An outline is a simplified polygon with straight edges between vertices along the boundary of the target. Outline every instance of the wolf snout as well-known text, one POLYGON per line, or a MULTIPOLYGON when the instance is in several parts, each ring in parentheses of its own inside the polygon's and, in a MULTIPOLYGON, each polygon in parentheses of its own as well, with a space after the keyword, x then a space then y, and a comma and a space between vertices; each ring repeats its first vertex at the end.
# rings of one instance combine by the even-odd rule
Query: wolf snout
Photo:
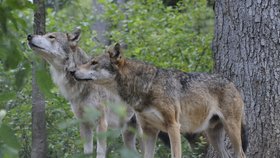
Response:
POLYGON ((27 34, 27 39, 28 41, 32 40, 33 36, 29 34, 28 36, 27 34))
POLYGON ((72 68, 67 68, 67 70, 70 74, 74 76, 75 73, 77 69, 76 67, 70 67, 72 68))

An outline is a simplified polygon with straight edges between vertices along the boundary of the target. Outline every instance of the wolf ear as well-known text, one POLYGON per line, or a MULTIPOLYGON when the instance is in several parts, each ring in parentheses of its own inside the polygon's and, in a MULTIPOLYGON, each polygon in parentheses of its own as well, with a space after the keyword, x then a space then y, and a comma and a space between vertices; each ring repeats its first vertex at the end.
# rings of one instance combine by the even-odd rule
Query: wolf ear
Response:
POLYGON ((111 61, 119 66, 122 66, 124 63, 124 59, 122 57, 122 48, 120 44, 118 43, 114 44, 116 45, 110 47, 108 50, 108 51, 111 61))
POLYGON ((113 46, 110 46, 108 50, 107 51, 111 59, 115 59, 119 58, 120 55, 121 57, 121 47, 119 43, 117 43, 113 46))
POLYGON ((116 52, 115 56, 118 57, 121 55, 121 45, 118 43, 116 43, 114 47, 114 51, 116 52))
POLYGON ((73 31, 72 33, 68 34, 67 35, 69 41, 77 43, 80 39, 81 35, 81 28, 80 27, 76 27, 73 31))

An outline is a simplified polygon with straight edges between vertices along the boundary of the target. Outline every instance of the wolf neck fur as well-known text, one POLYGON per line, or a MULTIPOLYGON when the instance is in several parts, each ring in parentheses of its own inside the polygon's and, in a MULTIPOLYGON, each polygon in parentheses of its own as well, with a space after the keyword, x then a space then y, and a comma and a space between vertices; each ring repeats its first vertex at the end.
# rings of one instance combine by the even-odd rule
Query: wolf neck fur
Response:
POLYGON ((157 68, 155 66, 151 65, 145 65, 142 62, 128 59, 127 58, 123 66, 119 68, 118 72, 116 76, 116 81, 118 86, 117 90, 122 99, 130 105, 134 106, 134 109, 137 110, 137 107, 141 107, 142 106, 137 106, 144 103, 148 97, 149 92, 150 91, 153 80, 155 77, 157 72, 157 68), (143 97, 143 96, 147 96, 147 97, 143 97))
MULTIPOLYGON (((66 71, 66 67, 70 65, 65 64, 67 65, 64 67, 59 68, 52 65, 50 66, 50 70, 53 81, 59 88, 59 89, 64 97, 71 102, 74 100, 82 100, 89 96, 90 94, 90 89, 89 91, 90 84, 87 82, 80 82, 75 80, 73 76, 66 71), (84 96, 82 99, 81 96, 84 96), (80 94, 82 93, 83 95, 80 94)), ((82 49, 78 48, 77 47, 76 52, 70 52, 69 55, 71 55, 71 53, 74 60, 70 61, 72 62, 76 62, 74 63, 72 63, 77 65, 87 61, 88 60, 88 56, 84 53, 82 49)))

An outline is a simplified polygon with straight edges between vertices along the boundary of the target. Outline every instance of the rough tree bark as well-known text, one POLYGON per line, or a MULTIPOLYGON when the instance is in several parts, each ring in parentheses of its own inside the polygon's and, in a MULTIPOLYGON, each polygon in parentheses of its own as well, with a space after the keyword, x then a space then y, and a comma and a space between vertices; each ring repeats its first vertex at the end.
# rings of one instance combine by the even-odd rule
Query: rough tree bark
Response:
MULTIPOLYGON (((36 82, 36 74, 35 76, 36 68, 34 63, 33 61, 32 68, 32 145, 31 158, 43 158, 47 157, 47 139, 46 125, 45 114, 45 99, 36 82)), ((45 4, 44 0, 33 0, 33 1, 37 8, 36 9, 34 15, 34 34, 44 34, 45 32, 45 4)))
MULTIPOLYGON (((213 43, 213 48, 215 63, 215 71, 222 74, 233 81, 236 84, 243 96, 245 103, 246 120, 248 129, 249 141, 248 150, 246 154, 248 158, 279 158, 280 156, 280 93, 280 56, 279 52, 280 48, 280 11, 279 13, 280 4, 280 0, 216 0, 215 7, 215 37, 213 43)), ((209 152, 208 157, 215 157, 213 152, 209 152)))

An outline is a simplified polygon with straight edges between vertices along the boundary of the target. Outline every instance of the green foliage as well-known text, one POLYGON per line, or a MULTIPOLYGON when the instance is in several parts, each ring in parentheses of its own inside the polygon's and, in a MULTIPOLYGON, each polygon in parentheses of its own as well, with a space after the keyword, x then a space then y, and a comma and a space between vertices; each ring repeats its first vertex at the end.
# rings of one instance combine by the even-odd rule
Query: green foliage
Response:
MULTIPOLYGON (((128 46, 124 56, 150 62, 162 68, 175 68, 187 71, 205 71, 210 72, 212 68, 212 58, 210 46, 213 35, 213 10, 207 6, 207 0, 183 0, 174 7, 167 7, 163 5, 161 0, 152 0, 128 1, 123 4, 118 4, 111 0, 99 0, 104 6, 105 13, 100 17, 92 14, 92 0, 64 1, 56 0, 47 11, 47 32, 57 31, 62 32, 70 32, 77 26, 82 27, 82 38, 79 45, 92 56, 102 53, 105 47, 102 43, 91 41, 97 36, 97 32, 91 30, 92 24, 99 20, 107 21, 110 27, 106 35, 112 42, 125 42, 128 46)), ((57 87, 52 84, 49 74, 41 60, 26 46, 26 35, 32 33, 33 10, 35 7, 27 0, 0 0, 0 104, 0 108, 8 112, 0 118, 0 157, 30 157, 31 147, 31 61, 38 60, 34 64, 39 69, 36 73, 38 83, 46 98, 46 109, 48 136, 48 157, 82 157, 82 142, 79 135, 78 122, 74 117, 69 104, 59 93, 57 87)), ((108 157, 137 157, 135 153, 124 148, 120 134, 122 129, 115 129, 103 134, 94 135, 94 140, 98 137, 108 137, 108 157)), ((205 145, 203 140, 198 144, 198 148, 191 151, 186 140, 182 138, 183 156, 188 157, 201 157, 201 148, 205 145)), ((170 150, 158 140, 156 148, 156 157, 170 157, 170 150)), ((108 106, 122 117, 125 113, 123 109, 114 109, 112 104, 108 106)), ((95 119, 99 115, 89 110, 92 115, 89 119, 95 119)), ((141 146, 138 144, 139 152, 141 146)))
MULTIPOLYGON (((34 66, 36 66, 36 81, 40 89, 47 98, 51 98, 54 96, 51 93, 51 87, 54 87, 50 74, 48 70, 46 70, 45 62, 41 62, 43 63, 33 63, 34 66)), ((41 61, 40 59, 39 61, 41 61)))
POLYGON ((8 126, 4 123, 2 123, 2 119, 5 117, 6 113, 6 111, 4 110, 0 110, 0 134, 1 132, 0 139, 0 157, 9 158, 7 157, 14 156, 14 157, 18 156, 18 152, 17 151, 19 147, 19 145, 15 136, 14 135, 14 134, 10 127, 8 126))
POLYGON ((46 24, 47 26, 47 32, 70 32, 76 27, 81 27, 82 31, 82 38, 80 42, 80 47, 84 49, 86 52, 90 52, 92 48, 96 47, 96 43, 92 42, 93 30, 92 32, 91 27, 94 17, 92 13, 92 11, 91 0, 81 0, 79 1, 69 1, 69 4, 62 9, 57 12, 56 13, 54 9, 50 8, 47 9, 47 13, 48 15, 46 24))
POLYGON ((117 4, 106 1, 103 2, 106 7, 107 11, 104 17, 106 20, 111 22, 111 28, 107 35, 113 41, 121 41, 129 45, 126 56, 135 58, 154 63, 160 67, 181 69, 185 71, 211 71, 212 67, 212 59, 210 46, 213 34, 213 17, 212 10, 207 7, 207 1, 205 0, 196 1, 188 0, 181 1, 175 8, 164 6, 161 0, 156 0, 154 1, 129 1, 126 3, 119 6, 117 4))
MULTIPOLYGON (((16 105, 19 104, 19 100, 21 100, 23 96, 20 89, 23 87, 25 81, 28 74, 29 66, 24 60, 24 56, 21 52, 27 48, 24 44, 26 33, 29 30, 27 21, 31 20, 26 17, 27 10, 29 10, 33 7, 31 3, 27 0, 18 1, 16 0, 1 0, 0 3, 0 64, 0 111, 7 110, 16 105)), ((6 118, 11 113, 8 111, 6 116, 1 118, 0 129, 0 157, 9 158, 18 156, 19 142, 15 136, 14 129, 10 127, 9 122, 6 122, 6 118)))
POLYGON ((27 22, 22 18, 26 15, 24 9, 28 8, 32 8, 32 4, 29 1, 25 0, 19 2, 16 0, 4 0, 0 2, 1 3, 0 8, 0 18, 1 24, 0 35, 1 33, 0 39, 1 43, 0 52, 0 56, 3 62, 3 65, 5 69, 9 69, 16 68, 18 65, 22 60, 22 55, 20 55, 20 53, 23 47, 21 42, 23 37, 25 40, 25 34, 27 31, 27 22), (10 37, 8 38, 5 37, 10 37))
MULTIPOLYGON (((55 96, 55 92, 53 95, 53 99, 49 99, 47 103, 46 110, 47 126, 48 140, 47 138, 48 146, 48 153, 49 157, 68 157, 74 154, 82 153, 82 145, 80 140, 79 133, 78 124, 75 122, 68 126, 64 128, 60 128, 59 125, 67 123, 67 120, 74 120, 74 117, 68 104, 64 99, 59 96, 55 96)), ((30 157, 31 149, 31 135, 32 137, 31 128, 31 108, 32 108, 31 104, 22 104, 13 109, 9 110, 4 120, 15 133, 17 137, 20 141, 20 147, 19 153, 20 157, 26 157, 26 158, 30 157)))

